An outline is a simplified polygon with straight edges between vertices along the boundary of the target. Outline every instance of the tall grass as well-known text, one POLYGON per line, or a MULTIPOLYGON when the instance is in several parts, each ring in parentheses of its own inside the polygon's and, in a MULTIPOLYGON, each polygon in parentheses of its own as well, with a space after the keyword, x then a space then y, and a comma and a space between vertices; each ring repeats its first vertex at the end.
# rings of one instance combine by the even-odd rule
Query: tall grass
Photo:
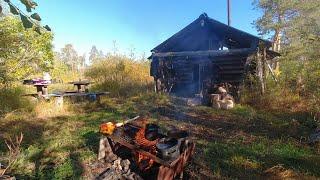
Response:
POLYGON ((280 81, 276 82, 270 77, 267 78, 267 87, 266 92, 262 95, 257 81, 251 81, 251 86, 244 86, 241 92, 241 96, 240 101, 242 104, 246 104, 254 107, 259 109, 270 110, 274 112, 287 113, 300 113, 304 114, 309 117, 313 118, 316 123, 320 126, 320 93, 312 88, 307 88, 308 82, 304 85, 302 91, 298 86, 297 82, 288 79, 284 76, 278 76, 279 80, 280 81))
POLYGON ((139 61, 128 58, 124 56, 109 56, 93 64, 90 68, 85 71, 85 76, 94 81, 93 89, 103 91, 109 91, 112 95, 120 97, 126 97, 150 91, 152 91, 152 79, 149 73, 149 61, 139 61))
POLYGON ((24 94, 25 90, 21 87, 16 87, 12 86, 14 87, 0 87, 0 115, 1 115, 17 110, 31 110, 33 106, 29 100, 21 96, 24 94))

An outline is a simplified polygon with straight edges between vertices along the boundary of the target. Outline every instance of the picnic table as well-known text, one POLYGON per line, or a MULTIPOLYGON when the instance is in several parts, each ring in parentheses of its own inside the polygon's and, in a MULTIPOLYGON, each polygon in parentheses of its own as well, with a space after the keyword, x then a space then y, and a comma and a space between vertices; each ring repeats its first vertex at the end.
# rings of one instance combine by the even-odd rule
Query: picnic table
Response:
POLYGON ((37 83, 33 85, 36 87, 38 97, 45 96, 49 95, 48 94, 48 88, 49 84, 37 83))
POLYGON ((47 98, 48 96, 48 88, 49 84, 41 83, 36 83, 32 85, 35 87, 36 87, 36 93, 25 94, 21 96, 32 96, 36 98, 47 98))
POLYGON ((77 92, 89 92, 88 86, 92 83, 88 81, 76 81, 74 82, 69 82, 69 84, 72 84, 77 87, 77 92))
POLYGON ((67 97, 76 101, 80 101, 86 99, 90 101, 96 101, 100 102, 100 98, 101 96, 105 96, 109 94, 109 92, 89 92, 88 86, 92 83, 88 81, 81 81, 69 82, 69 84, 72 84, 77 87, 77 91, 69 91, 54 93, 48 93, 48 86, 51 84, 46 81, 38 80, 37 81, 33 80, 24 80, 24 84, 28 85, 32 85, 37 88, 36 89, 36 93, 27 94, 21 95, 24 96, 32 96, 36 98, 43 99, 47 99, 47 100, 53 97, 57 103, 57 104, 62 105, 64 97, 67 97))

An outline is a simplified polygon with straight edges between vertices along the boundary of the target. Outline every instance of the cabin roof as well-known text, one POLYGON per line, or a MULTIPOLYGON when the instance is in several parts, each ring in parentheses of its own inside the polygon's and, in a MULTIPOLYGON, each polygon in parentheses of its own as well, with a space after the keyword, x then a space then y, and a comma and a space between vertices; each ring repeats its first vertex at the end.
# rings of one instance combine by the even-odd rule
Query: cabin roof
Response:
POLYGON ((262 39, 258 37, 225 24, 213 19, 209 17, 204 13, 198 18, 190 24, 163 42, 153 49, 151 51, 156 53, 167 52, 192 51, 211 50, 213 49, 206 49, 209 42, 208 39, 212 39, 213 41, 221 43, 221 45, 229 48, 230 49, 246 48, 250 48, 254 45, 258 45, 259 43, 263 43, 267 47, 271 47, 271 42, 267 40, 262 39), (204 44, 207 46, 204 48, 204 44))

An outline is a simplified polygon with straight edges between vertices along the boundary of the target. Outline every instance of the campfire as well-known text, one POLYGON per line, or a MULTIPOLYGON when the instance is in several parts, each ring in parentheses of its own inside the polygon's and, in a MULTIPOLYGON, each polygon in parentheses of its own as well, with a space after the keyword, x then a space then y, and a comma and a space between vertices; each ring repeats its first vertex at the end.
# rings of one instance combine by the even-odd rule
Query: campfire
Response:
POLYGON ((149 123, 148 119, 140 118, 135 118, 135 119, 116 124, 110 122, 101 125, 100 130, 104 137, 100 143, 99 160, 103 160, 108 161, 116 159, 115 157, 122 157, 130 160, 130 167, 142 177, 146 176, 150 180, 150 175, 154 175, 153 179, 173 179, 178 175, 182 176, 184 167, 193 153, 195 145, 190 139, 187 132, 178 130, 174 131, 170 131, 167 133, 162 133, 160 127, 155 124, 149 123))
MULTIPOLYGON (((156 146, 158 139, 152 140, 151 141, 146 138, 146 133, 145 133, 147 129, 146 128, 142 128, 136 133, 135 140, 136 144, 140 145, 139 146, 139 147, 152 154, 156 154, 156 146)), ((146 170, 152 167, 154 160, 148 157, 148 156, 138 152, 136 152, 135 155, 136 156, 135 158, 140 170, 146 170)))

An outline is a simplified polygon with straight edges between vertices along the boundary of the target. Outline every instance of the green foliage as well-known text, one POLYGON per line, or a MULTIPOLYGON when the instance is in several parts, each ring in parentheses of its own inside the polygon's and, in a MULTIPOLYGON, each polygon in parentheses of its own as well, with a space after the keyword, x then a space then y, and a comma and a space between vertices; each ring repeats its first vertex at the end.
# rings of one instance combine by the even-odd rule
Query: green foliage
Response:
MULTIPOLYGON (((44 29, 48 31, 52 31, 51 30, 48 25, 47 25, 42 28, 40 25, 39 21, 41 21, 41 18, 39 14, 37 13, 33 13, 30 17, 28 16, 15 5, 9 0, 5 0, 3 1, 7 3, 0 4, 0 15, 1 15, 3 7, 1 6, 6 4, 9 6, 10 12, 11 13, 14 15, 20 16, 20 18, 23 24, 24 28, 28 29, 34 27, 32 26, 36 26, 36 28, 34 30, 40 34, 42 33, 40 29, 44 29), (32 21, 35 20, 37 21, 32 21)), ((20 0, 20 1, 25 7, 27 12, 30 13, 38 6, 38 4, 32 0, 20 0)))
POLYGON ((32 18, 38 21, 41 21, 41 18, 39 14, 38 13, 34 13, 31 15, 31 19, 32 18))
POLYGON ((26 8, 27 11, 29 12, 33 11, 30 9, 35 9, 36 5, 37 6, 39 5, 35 2, 31 0, 20 0, 22 4, 24 4, 26 8))
MULTIPOLYGON (((280 0, 273 1, 269 0, 255 0, 254 3, 257 8, 263 11, 263 15, 255 22, 257 29, 264 35, 271 36, 278 32, 281 37, 281 56, 278 61, 281 67, 276 69, 279 82, 275 83, 268 76, 267 83, 268 93, 263 97, 256 93, 254 89, 245 89, 244 98, 248 100, 253 105, 261 105, 265 107, 284 109, 288 109, 296 111, 304 111, 314 113, 318 112, 320 108, 319 104, 320 94, 320 81, 319 77, 320 71, 320 53, 319 49, 320 43, 320 1, 316 0, 305 1, 297 0, 284 1, 280 0)), ((275 41, 280 39, 274 39, 275 41)))
POLYGON ((145 61, 139 61, 133 60, 124 56, 107 56, 106 58, 95 63, 85 72, 86 77, 92 79, 95 83, 95 88, 100 90, 112 92, 110 93, 114 95, 127 96, 136 94, 150 90, 151 85, 152 81, 149 74, 149 63, 145 61))
POLYGON ((54 179, 64 179, 80 177, 81 173, 82 173, 80 168, 77 167, 76 168, 72 159, 69 158, 65 160, 66 161, 54 169, 54 179))
POLYGON ((260 17, 254 22, 258 31, 263 35, 269 34, 276 33, 275 31, 281 31, 288 26, 288 22, 287 21, 294 17, 296 15, 296 11, 294 7, 298 1, 299 0, 290 0, 286 1, 282 0, 254 0, 253 5, 257 8, 255 9, 259 9, 263 10, 263 15, 260 17))
POLYGON ((19 12, 17 8, 10 4, 9 3, 10 11, 11 13, 15 15, 19 15, 19 12))
POLYGON ((303 1, 303 3, 299 3, 295 7, 299 13, 299 15, 292 19, 289 24, 291 28, 288 28, 285 33, 287 40, 286 44, 291 46, 286 46, 285 52, 287 59, 304 61, 307 60, 316 60, 320 58, 319 46, 320 44, 320 33, 319 35, 320 29, 320 2, 316 0, 311 0, 309 1, 303 1))
POLYGON ((11 17, 6 17, 0 20, 0 84, 10 84, 15 81, 20 80, 38 72, 47 71, 52 67, 53 56, 52 47, 52 41, 53 37, 51 33, 47 32, 40 34, 37 33, 31 29, 25 30, 21 22, 17 18, 11 17))

